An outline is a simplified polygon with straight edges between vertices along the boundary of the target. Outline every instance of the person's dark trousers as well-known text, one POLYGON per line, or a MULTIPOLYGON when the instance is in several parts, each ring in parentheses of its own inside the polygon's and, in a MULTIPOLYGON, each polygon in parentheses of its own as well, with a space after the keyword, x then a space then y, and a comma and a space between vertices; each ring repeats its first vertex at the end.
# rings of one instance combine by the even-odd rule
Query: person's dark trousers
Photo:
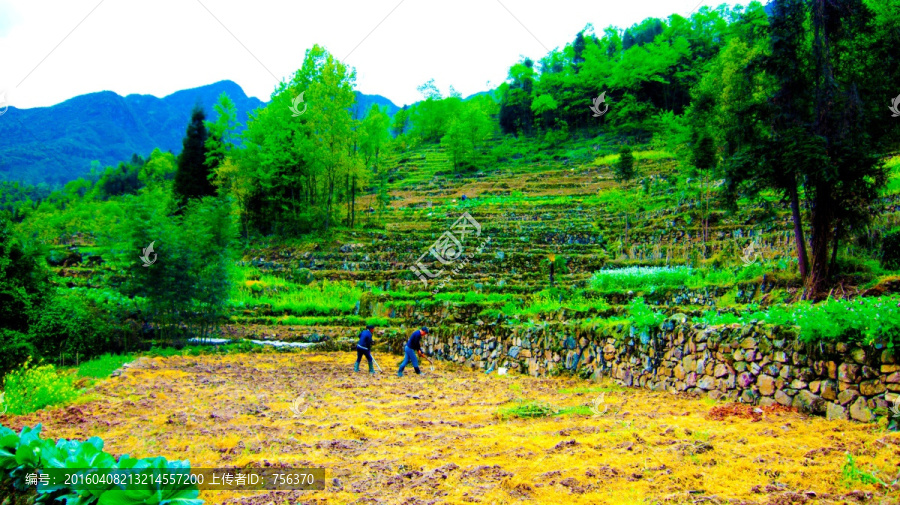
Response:
POLYGON ((365 356, 368 362, 369 370, 370 373, 374 373, 373 361, 370 350, 361 347, 357 344, 357 359, 354 368, 355 371, 359 371, 359 365, 362 357, 365 356))
POLYGON ((417 357, 415 351, 409 347, 405 345, 404 350, 405 356, 399 367, 398 373, 398 377, 402 377, 404 368, 409 364, 413 366, 416 373, 421 374, 417 357))

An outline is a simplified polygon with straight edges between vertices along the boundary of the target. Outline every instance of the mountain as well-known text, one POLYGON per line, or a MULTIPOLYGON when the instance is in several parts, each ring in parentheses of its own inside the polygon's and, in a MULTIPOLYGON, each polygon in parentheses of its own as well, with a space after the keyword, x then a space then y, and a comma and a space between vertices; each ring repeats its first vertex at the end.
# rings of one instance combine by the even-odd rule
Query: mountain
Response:
MULTIPOLYGON (((155 148, 179 154, 191 111, 198 102, 206 110, 208 120, 215 120, 216 116, 213 107, 221 93, 226 92, 235 104, 238 120, 242 125, 247 123, 249 113, 266 104, 259 99, 247 96, 239 85, 231 81, 222 81, 210 85, 179 91, 163 98, 134 94, 123 97, 109 90, 78 96, 53 106, 24 109, 10 107, 0 118, 0 180, 22 181, 32 184, 46 182, 52 186, 60 185, 89 173, 92 161, 97 160, 103 166, 115 165, 131 158, 133 152, 147 157, 155 148)), ((355 116, 362 118, 374 102, 386 108, 391 116, 400 108, 383 96, 357 93, 355 116)))
POLYGON ((401 108, 385 97, 378 95, 366 95, 355 90, 356 98, 356 104, 354 105, 353 114, 355 119, 363 119, 373 104, 377 104, 383 108, 387 108, 389 117, 392 117, 401 108))
POLYGON ((88 173, 93 160, 99 161, 103 166, 114 165, 131 157, 134 152, 147 157, 155 148, 179 153, 193 105, 200 103, 211 120, 215 117, 213 106, 224 91, 235 103, 239 121, 245 124, 249 112, 263 105, 259 99, 248 97, 238 85, 231 81, 222 81, 209 85, 176 92, 163 98, 134 94, 123 97, 109 90, 78 96, 53 106, 27 109, 10 108, 0 119, 0 179, 25 181, 32 184, 46 182, 52 185, 64 183, 88 173))

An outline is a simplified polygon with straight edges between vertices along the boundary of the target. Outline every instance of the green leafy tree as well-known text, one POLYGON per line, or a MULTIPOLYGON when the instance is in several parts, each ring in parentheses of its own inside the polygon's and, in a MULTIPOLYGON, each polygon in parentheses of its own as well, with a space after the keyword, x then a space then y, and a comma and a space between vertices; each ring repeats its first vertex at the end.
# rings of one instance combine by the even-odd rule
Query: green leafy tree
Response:
POLYGON ((27 335, 30 327, 30 321, 51 296, 46 269, 42 266, 42 258, 38 250, 27 247, 13 232, 10 221, 0 212, 0 377, 23 362, 31 355, 35 353, 32 343, 27 335))
POLYGON ((205 143, 206 151, 206 166, 213 171, 223 162, 228 154, 234 147, 234 141, 235 131, 240 125, 237 119, 236 105, 224 91, 219 97, 214 109, 217 114, 216 122, 204 122, 208 132, 208 137, 205 143))
POLYGON ((170 152, 163 152, 157 148, 152 152, 148 161, 143 166, 138 174, 138 179, 146 186, 156 186, 161 185, 173 179, 177 170, 177 161, 174 155, 170 152))
POLYGON ((885 115, 872 98, 882 87, 881 79, 896 80, 900 78, 896 55, 883 54, 886 61, 873 60, 870 53, 879 53, 877 18, 862 1, 828 2, 821 0, 775 0, 770 27, 770 46, 767 54, 760 57, 734 78, 753 83, 761 81, 753 74, 762 74, 763 80, 752 96, 769 95, 768 99, 754 101, 739 111, 735 118, 742 128, 731 128, 729 142, 739 147, 727 162, 730 192, 757 192, 764 187, 781 191, 790 203, 800 271, 806 282, 806 296, 813 297, 825 290, 830 273, 829 255, 835 259, 843 226, 861 221, 872 212, 871 208, 887 178, 878 153, 892 142, 890 138, 897 130, 887 125, 885 115), (801 188, 809 214, 809 258, 800 202, 801 188))
POLYGON ((231 288, 231 269, 233 264, 233 244, 236 237, 236 229, 229 202, 211 197, 189 201, 180 214, 174 214, 175 202, 158 194, 147 193, 130 201, 128 218, 121 228, 122 237, 110 237, 109 249, 123 265, 129 265, 126 270, 127 281, 123 287, 124 292, 130 295, 139 295, 147 301, 141 308, 143 314, 164 339, 174 343, 192 337, 208 337, 224 316, 231 288), (153 241, 156 261, 146 267, 134 257, 153 241))

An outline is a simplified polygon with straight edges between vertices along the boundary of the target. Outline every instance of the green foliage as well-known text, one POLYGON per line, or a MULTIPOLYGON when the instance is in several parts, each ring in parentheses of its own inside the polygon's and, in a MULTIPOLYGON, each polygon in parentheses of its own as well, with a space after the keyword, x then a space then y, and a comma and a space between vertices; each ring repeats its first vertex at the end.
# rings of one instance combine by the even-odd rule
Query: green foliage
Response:
POLYGON ((26 334, 6 328, 0 328, 0 378, 7 373, 15 369, 24 363, 32 356, 37 354, 30 340, 26 334))
POLYGON ((134 359, 134 355, 130 354, 116 355, 108 353, 80 364, 78 368, 78 374, 80 377, 101 378, 109 377, 113 372, 134 359))
POLYGON ((74 376, 70 374, 60 374, 53 365, 46 365, 34 366, 27 360, 20 368, 9 373, 3 378, 3 384, 5 403, 10 414, 19 415, 26 414, 46 407, 68 402, 76 398, 79 393, 74 387, 74 376))
MULTIPOLYGON (((97 437, 93 437, 83 442, 77 441, 43 439, 39 436, 43 425, 38 424, 32 429, 24 426, 19 434, 0 425, 0 481, 11 480, 14 489, 23 492, 32 490, 34 486, 26 486, 26 476, 31 473, 78 470, 89 473, 106 472, 145 474, 149 477, 167 474, 187 474, 191 470, 187 461, 168 461, 162 457, 137 459, 122 454, 117 461, 112 455, 103 451, 103 440, 97 437)), ((70 505, 121 505, 202 505, 196 485, 180 484, 161 484, 161 479, 142 478, 138 480, 157 483, 149 486, 132 486, 112 484, 104 488, 100 486, 69 486, 64 484, 38 487, 37 501, 42 503, 65 502, 70 505)))
POLYGON ((854 487, 857 483, 873 485, 878 484, 884 486, 888 486, 888 484, 876 477, 874 473, 864 471, 857 466, 855 459, 850 453, 846 453, 847 459, 841 470, 841 479, 844 485, 848 488, 854 487))
POLYGON ((891 270, 896 270, 900 269, 900 230, 894 230, 884 236, 881 246, 880 257, 881 264, 883 268, 891 270))
POLYGON ((232 292, 231 303, 234 307, 245 308, 260 306, 266 306, 276 313, 290 314, 295 316, 314 315, 326 316, 351 313, 363 296, 363 290, 349 282, 335 282, 325 280, 307 285, 287 284, 282 290, 264 289, 260 291, 254 291, 252 283, 239 286, 232 292))
POLYGON ((215 328, 224 315, 232 284, 233 252, 232 246, 236 238, 237 231, 229 203, 220 199, 207 198, 189 202, 181 214, 171 215, 172 201, 159 194, 148 193, 129 202, 131 209, 120 236, 112 237, 107 245, 123 266, 128 279, 123 288, 124 293, 145 298, 146 304, 140 307, 147 318, 165 338, 175 339, 190 336, 205 336, 215 328), (153 241, 157 261, 147 268, 134 258, 153 241))
POLYGON ((109 330, 96 313, 92 312, 81 297, 61 290, 58 294, 43 305, 39 311, 35 311, 29 330, 29 339, 40 356, 71 362, 99 353, 109 347, 109 330))
POLYGON ((598 291, 645 289, 651 287, 683 286, 695 274, 691 267, 627 267, 616 269, 602 270, 594 273, 591 279, 591 286, 598 291))
POLYGON ((49 294, 49 287, 46 270, 41 263, 39 251, 24 244, 13 233, 10 222, 4 215, 0 215, 0 327, 20 332, 27 332, 30 312, 40 307, 49 294))
POLYGON ((619 157, 614 169, 614 176, 616 181, 621 182, 628 182, 635 178, 636 174, 634 156, 631 149, 627 146, 622 146, 619 152, 619 157))
POLYGON ((730 313, 705 312, 703 316, 693 320, 709 324, 748 323, 752 321, 759 321, 778 326, 793 326, 798 328, 800 339, 805 342, 855 342, 866 345, 884 343, 890 350, 900 346, 900 296, 894 295, 881 297, 862 297, 852 300, 839 300, 831 299, 815 304, 808 302, 801 302, 791 305, 774 305, 762 310, 755 306, 749 306, 747 311, 737 315, 730 313))
POLYGON ((207 141, 209 136, 206 125, 205 113, 201 107, 197 106, 192 112, 191 117, 183 143, 183 149, 178 158, 178 166, 174 181, 174 189, 181 202, 184 203, 189 199, 215 195, 215 188, 210 179, 213 170, 207 164, 207 141))
POLYGON ((665 313, 654 311, 647 305, 642 297, 636 297, 629 303, 627 311, 633 327, 636 331, 641 332, 656 329, 665 319, 665 313))
POLYGON ((559 409, 546 402, 540 401, 527 401, 521 400, 516 405, 498 410, 497 415, 500 419, 519 418, 527 419, 531 418, 546 417, 554 415, 558 413, 559 409))

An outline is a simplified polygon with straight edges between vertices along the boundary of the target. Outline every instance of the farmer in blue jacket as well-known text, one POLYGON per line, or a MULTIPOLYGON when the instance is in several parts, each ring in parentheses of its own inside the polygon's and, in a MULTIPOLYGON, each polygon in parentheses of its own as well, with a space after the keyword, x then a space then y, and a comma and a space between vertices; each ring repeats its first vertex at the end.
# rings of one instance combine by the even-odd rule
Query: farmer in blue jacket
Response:
POLYGON ((356 347, 357 351, 357 358, 354 369, 358 373, 360 363, 362 356, 366 357, 368 362, 369 372, 370 373, 374 374, 373 359, 371 355, 371 349, 373 340, 372 335, 372 330, 374 329, 374 325, 367 325, 365 329, 360 333, 358 342, 356 347))
POLYGON ((404 351, 405 356, 399 367, 398 373, 398 377, 402 377, 404 368, 409 364, 411 364, 417 374, 421 374, 418 361, 416 354, 417 354, 423 358, 425 358, 421 351, 421 337, 429 333, 429 329, 423 326, 422 328, 413 332, 405 346, 404 351))

